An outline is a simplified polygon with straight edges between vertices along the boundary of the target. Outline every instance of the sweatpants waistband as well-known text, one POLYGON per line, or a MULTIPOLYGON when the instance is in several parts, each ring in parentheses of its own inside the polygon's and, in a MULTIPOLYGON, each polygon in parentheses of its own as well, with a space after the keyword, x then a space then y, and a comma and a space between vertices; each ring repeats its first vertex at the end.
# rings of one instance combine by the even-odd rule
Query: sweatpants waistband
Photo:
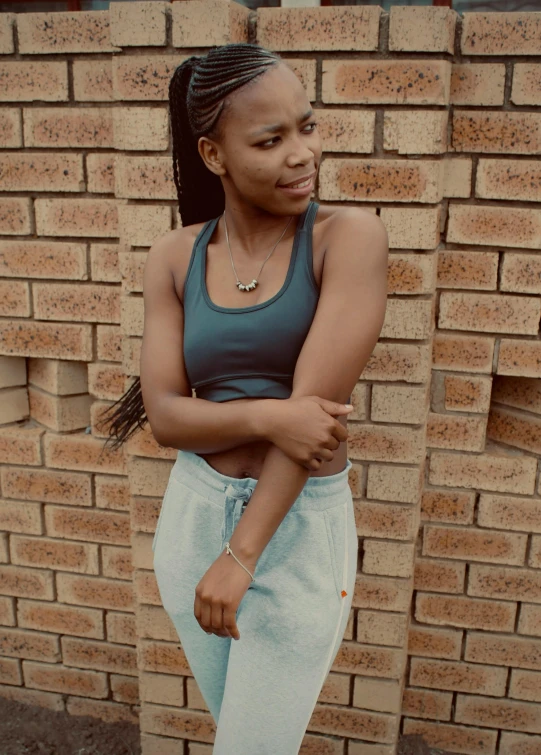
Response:
MULTIPOLYGON (((223 474, 213 468, 204 458, 193 452, 180 449, 171 471, 172 477, 219 505, 223 505, 227 495, 249 499, 259 481, 253 477, 237 478, 223 474)), ((328 476, 309 476, 301 492, 294 503, 295 510, 324 510, 344 502, 344 494, 351 494, 349 486, 349 473, 353 463, 347 458, 345 468, 339 472, 328 476)))

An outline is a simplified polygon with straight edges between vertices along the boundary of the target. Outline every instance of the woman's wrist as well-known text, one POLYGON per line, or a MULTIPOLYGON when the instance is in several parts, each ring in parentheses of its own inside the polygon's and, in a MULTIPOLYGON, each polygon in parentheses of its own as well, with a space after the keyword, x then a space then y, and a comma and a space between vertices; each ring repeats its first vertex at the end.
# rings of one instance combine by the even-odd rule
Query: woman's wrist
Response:
POLYGON ((249 403, 248 409, 254 436, 258 440, 263 440, 272 441, 275 436, 277 421, 277 405, 278 399, 263 399, 249 403))

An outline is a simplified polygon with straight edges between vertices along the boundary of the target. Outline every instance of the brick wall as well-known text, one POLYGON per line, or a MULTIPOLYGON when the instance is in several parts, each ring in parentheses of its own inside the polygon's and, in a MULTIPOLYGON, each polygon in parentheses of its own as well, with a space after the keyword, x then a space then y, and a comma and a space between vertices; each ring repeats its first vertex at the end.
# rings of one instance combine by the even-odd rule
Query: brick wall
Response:
POLYGON ((348 443, 360 547, 357 585, 344 641, 324 686, 303 743, 303 755, 393 755, 399 731, 422 734, 429 743, 468 755, 538 755, 541 751, 541 507, 538 462, 541 451, 541 255, 541 114, 541 13, 457 13, 445 8, 354 6, 249 10, 229 0, 192 0, 188 2, 112 3, 108 12, 0 14, 0 316, 0 696, 105 719, 140 722, 144 755, 210 755, 215 728, 160 599, 152 568, 151 540, 175 451, 158 446, 147 428, 117 453, 105 452, 97 423, 101 410, 122 394, 138 371, 142 329, 142 275, 147 249, 159 235, 180 224, 170 158, 167 87, 174 68, 189 55, 229 41, 255 41, 280 52, 302 79, 317 113, 325 148, 316 197, 321 204, 358 203, 381 215, 390 237, 388 310, 380 339, 354 391, 348 443))

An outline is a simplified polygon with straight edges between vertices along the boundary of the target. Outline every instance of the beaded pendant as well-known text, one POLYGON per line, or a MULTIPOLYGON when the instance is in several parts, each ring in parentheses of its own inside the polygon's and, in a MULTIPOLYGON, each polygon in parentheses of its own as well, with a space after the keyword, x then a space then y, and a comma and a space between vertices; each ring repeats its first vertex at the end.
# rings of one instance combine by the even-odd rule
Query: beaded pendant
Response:
POLYGON ((247 285, 242 284, 240 281, 236 284, 239 289, 239 290, 246 291, 251 291, 255 289, 257 287, 258 283, 256 279, 253 279, 251 283, 247 285))

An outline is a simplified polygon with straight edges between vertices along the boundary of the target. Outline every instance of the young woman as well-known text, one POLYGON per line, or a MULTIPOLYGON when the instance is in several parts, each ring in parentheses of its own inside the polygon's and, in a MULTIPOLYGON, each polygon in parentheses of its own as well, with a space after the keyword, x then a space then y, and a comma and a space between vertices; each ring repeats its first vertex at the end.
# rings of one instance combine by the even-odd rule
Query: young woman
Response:
POLYGON ((347 399, 370 357, 383 325, 387 293, 387 234, 378 216, 355 207, 325 208, 310 199, 321 160, 322 144, 310 102, 300 80, 277 54, 250 43, 214 47, 204 56, 192 56, 176 68, 169 87, 174 172, 183 226, 159 238, 149 251, 144 273, 144 325, 140 377, 118 403, 109 432, 119 445, 147 420, 158 443, 178 450, 163 500, 153 544, 155 574, 164 607, 176 629, 191 670, 217 726, 213 755, 296 755, 321 690, 342 641, 352 603, 357 566, 357 534, 348 476, 352 465, 347 455, 347 399))

